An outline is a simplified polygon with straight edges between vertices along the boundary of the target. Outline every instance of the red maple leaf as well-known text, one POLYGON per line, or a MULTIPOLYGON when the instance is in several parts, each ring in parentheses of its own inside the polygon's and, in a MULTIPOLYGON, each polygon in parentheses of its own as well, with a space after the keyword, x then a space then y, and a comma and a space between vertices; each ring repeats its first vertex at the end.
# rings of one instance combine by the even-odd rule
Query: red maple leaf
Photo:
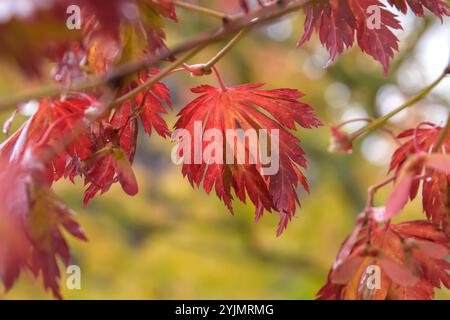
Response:
MULTIPOLYGON (((170 97, 169 90, 165 84, 158 82, 144 92, 137 95, 136 99, 136 103, 141 121, 145 131, 151 136, 152 128, 163 138, 170 136, 170 131, 166 123, 161 116, 163 114, 167 114, 167 111, 163 104, 163 101, 168 108, 172 109, 171 101, 170 97)), ((140 77, 140 84, 144 84, 148 79, 157 74, 157 71, 150 71, 148 75, 140 77)))
MULTIPOLYGON (((165 50, 164 18, 177 21, 173 0, 148 0, 144 1, 130 0, 49 0, 44 4, 39 1, 32 1, 27 4, 28 13, 25 18, 15 12, 14 4, 6 3, 6 18, 0 22, 0 58, 10 63, 17 64, 29 75, 38 76, 45 58, 49 57, 57 62, 58 66, 54 73, 59 81, 70 81, 82 74, 80 62, 87 60, 86 56, 92 51, 96 51, 95 57, 98 62, 107 56, 113 60, 123 54, 123 48, 127 48, 123 34, 124 30, 131 30, 140 36, 139 41, 146 53, 153 53, 161 49, 165 50), (67 9, 73 5, 78 6, 81 10, 81 30, 70 30, 65 27, 68 18, 67 9), (73 42, 77 42, 77 50, 74 51, 73 42), (118 49, 116 53, 109 52, 114 47, 118 49)), ((101 68, 93 67, 97 71, 101 68)))
MULTIPOLYGON (((358 44, 362 51, 368 54, 383 65, 385 75, 388 73, 390 62, 398 48, 398 40, 392 30, 402 29, 401 25, 394 14, 386 8, 380 0, 317 0, 306 6, 304 10, 306 15, 304 33, 297 46, 309 41, 314 31, 318 33, 321 43, 325 45, 330 54, 330 58, 328 64, 334 61, 338 55, 346 49, 353 46, 355 34, 358 44)), ((419 16, 423 16, 423 7, 429 8, 436 16, 441 18, 445 15, 450 15, 450 9, 444 1, 416 0, 411 1, 407 0, 413 11, 419 16)), ((405 0, 389 1, 405 13, 407 9, 405 0)))
POLYGON ((308 191, 306 179, 300 168, 307 168, 303 149, 297 144, 301 141, 288 130, 295 130, 297 124, 305 128, 321 126, 321 122, 316 118, 311 107, 298 101, 304 95, 294 89, 261 90, 262 84, 249 84, 240 86, 217 88, 206 85, 192 89, 192 92, 202 95, 181 110, 175 128, 188 130, 190 137, 180 137, 181 142, 179 156, 183 158, 183 175, 187 177, 192 185, 200 186, 203 180, 203 188, 208 193, 215 187, 216 194, 232 212, 232 189, 242 202, 246 202, 246 193, 256 207, 256 216, 258 220, 264 210, 274 210, 280 213, 280 222, 277 234, 281 234, 295 213, 296 206, 299 202, 296 190, 299 183, 308 191), (269 146, 276 143, 270 134, 279 132, 279 149, 273 155, 279 157, 279 169, 274 175, 265 175, 260 172, 265 166, 257 150, 262 151, 262 138, 255 135, 256 139, 250 140, 251 132, 255 133, 262 129, 267 133, 269 146), (198 152, 192 148, 188 151, 183 151, 182 145, 187 143, 194 147, 198 139, 204 154, 198 152), (241 133, 228 140, 225 135, 230 129, 232 133, 241 133), (216 131, 224 137, 221 142, 215 135, 216 131), (239 148, 243 151, 240 158, 236 155, 239 148), (226 160, 231 151, 233 156, 226 160), (196 130, 200 136, 195 138, 196 130))
POLYGON ((445 1, 441 0, 388 0, 389 3, 394 6, 402 12, 407 13, 409 6, 414 13, 418 16, 423 17, 424 15, 425 8, 431 11, 433 14, 442 19, 443 15, 450 15, 450 9, 448 5, 445 1))
MULTIPOLYGON (((318 299, 352 299, 389 300, 424 299, 428 300, 434 298, 434 288, 440 288, 442 283, 446 288, 450 288, 450 276, 448 272, 450 265, 445 258, 449 254, 448 237, 431 223, 424 221, 416 221, 376 228, 369 235, 366 230, 358 231, 360 240, 351 245, 349 253, 342 259, 338 260, 330 271, 327 284, 318 292, 318 299), (376 267, 381 271, 379 287, 370 286, 372 272, 370 268, 376 267)), ((344 245, 337 257, 343 257, 343 250, 349 249, 344 245)))
POLYGON ((347 48, 353 46, 354 40, 354 33, 357 26, 355 18, 347 1, 315 1, 305 8, 306 19, 305 24, 305 31, 303 36, 297 44, 297 46, 300 46, 310 39, 314 30, 318 33, 321 41, 326 47, 330 53, 329 63, 335 60, 335 58, 347 48))
MULTIPOLYGON (((85 124, 89 122, 86 116, 87 112, 98 107, 99 103, 94 95, 90 96, 83 94, 60 100, 42 100, 35 114, 14 134, 4 143, 0 147, 0 157, 8 160, 21 158, 26 150, 32 149, 37 153, 56 148, 61 143, 61 138, 67 136, 81 124, 81 130, 75 141, 67 144, 63 150, 57 151, 46 168, 50 180, 55 181, 63 177, 69 178, 73 181, 76 176, 84 176, 87 187, 84 199, 85 204, 99 192, 103 193, 109 190, 113 183, 119 182, 127 194, 135 195, 138 189, 135 177, 131 168, 135 155, 138 132, 138 119, 140 119, 145 131, 150 135, 154 129, 160 136, 165 137, 170 136, 170 130, 161 115, 167 113, 164 104, 171 109, 169 89, 162 83, 158 82, 114 110, 111 115, 94 120, 89 126, 85 124)), ((158 71, 149 71, 130 83, 121 90, 125 94, 148 81, 158 71)))
POLYGON ((70 254, 68 245, 62 234, 63 228, 78 239, 86 240, 83 230, 75 220, 73 212, 62 203, 49 189, 50 183, 42 163, 28 149, 26 157, 20 160, 7 163, 2 160, 0 164, 0 222, 1 235, 0 254, 0 275, 6 289, 9 289, 17 278, 22 269, 27 269, 33 273, 35 277, 42 276, 45 289, 50 289, 56 298, 61 298, 58 281, 60 277, 60 273, 57 263, 59 257, 67 267, 70 262, 70 254))
MULTIPOLYGON (((41 149, 60 141, 62 137, 66 136, 80 123, 89 107, 93 106, 95 102, 93 98, 84 95, 81 97, 69 97, 63 100, 52 100, 44 99, 40 101, 38 109, 10 138, 0 145, 0 157, 8 161, 21 158, 26 150, 31 149, 41 149)), ((73 143, 69 143, 65 148, 66 153, 60 154, 51 162, 52 165, 48 167, 50 175, 53 175, 52 180, 57 180, 64 175, 65 164, 67 157, 76 157, 82 159, 86 159, 93 151, 93 146, 87 133, 87 125, 77 139, 73 143)))
MULTIPOLYGON (((450 186, 449 182, 450 176, 444 170, 440 170, 436 167, 428 166, 420 166, 417 169, 417 174, 422 174, 422 198, 423 208, 429 219, 436 225, 444 230, 448 233, 450 232, 450 205, 449 194, 450 186)), ((390 170, 396 170, 398 173, 403 168, 410 156, 420 153, 432 153, 440 137, 442 128, 436 127, 430 128, 420 128, 408 130, 400 134, 397 138, 411 138, 397 149, 393 156, 391 161, 390 170)), ((440 154, 446 154, 446 150, 450 147, 450 135, 447 135, 442 144, 442 147, 436 151, 440 154)), ((420 185, 420 180, 416 180, 411 187, 410 196, 411 199, 415 198, 420 185)))
MULTIPOLYGON (((138 190, 136 179, 131 167, 135 155, 138 132, 138 117, 141 121, 144 129, 150 136, 153 129, 164 138, 170 135, 170 130, 161 115, 167 113, 163 103, 171 108, 169 89, 162 83, 157 83, 117 108, 113 113, 110 121, 103 121, 97 124, 91 135, 95 142, 96 150, 92 158, 87 160, 82 166, 73 163, 72 167, 75 173, 85 177, 86 190, 84 200, 85 206, 99 191, 103 193, 108 191, 113 183, 119 181, 126 194, 135 195, 138 190)), ((130 83, 124 93, 128 92, 149 80, 158 71, 151 71, 146 75, 140 76, 138 80, 130 83)), ((74 172, 70 171, 73 177, 74 172)))

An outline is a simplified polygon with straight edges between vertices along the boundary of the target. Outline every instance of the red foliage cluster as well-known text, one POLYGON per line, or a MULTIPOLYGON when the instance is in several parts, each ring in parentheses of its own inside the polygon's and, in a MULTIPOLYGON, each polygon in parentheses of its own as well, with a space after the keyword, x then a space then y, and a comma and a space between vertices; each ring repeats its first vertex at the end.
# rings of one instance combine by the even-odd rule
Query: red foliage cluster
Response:
MULTIPOLYGON (((5 11, 10 16, 0 21, 0 57, 9 62, 18 64, 28 75, 36 76, 41 74, 41 64, 46 57, 58 61, 65 72, 69 71, 76 72, 85 54, 96 55, 96 51, 100 50, 102 55, 108 52, 106 58, 113 60, 119 57, 124 50, 123 42, 140 40, 148 54, 165 48, 164 40, 165 36, 163 18, 170 18, 176 22, 177 18, 172 0, 65 0, 50 0, 42 3, 35 1, 29 2, 30 7, 27 16, 23 17, 23 12, 15 12, 13 4, 6 4, 5 11), (82 30, 70 30, 66 29, 67 7, 76 5, 81 9, 82 30), (33 51, 33 55, 28 54, 33 51)), ((95 70, 101 69, 105 70, 104 66, 94 65, 95 70)), ((68 77, 64 72, 60 77, 68 77)), ((71 76, 77 75, 72 72, 71 76)))
POLYGON ((448 289, 450 285, 450 275, 446 272, 450 267, 450 263, 444 260, 449 253, 448 237, 429 222, 421 221, 415 221, 372 228, 370 235, 367 229, 349 237, 340 250, 336 263, 329 275, 327 284, 322 288, 318 294, 319 299, 338 299, 353 300, 357 299, 386 300, 432 299, 434 295, 434 288, 441 288, 441 281, 448 289), (368 266, 381 268, 379 288, 371 282, 371 275, 368 271, 368 266), (361 238, 355 242, 357 237, 361 238))
MULTIPOLYGON (((72 214, 50 191, 51 184, 63 177, 74 181, 76 176, 82 177, 86 186, 84 201, 85 205, 99 192, 106 193, 114 182, 119 182, 126 194, 135 195, 138 191, 137 182, 131 166, 135 155, 138 131, 138 119, 140 119, 145 130, 149 135, 154 128, 161 136, 167 137, 170 132, 159 114, 166 113, 163 102, 170 106, 170 99, 167 87, 161 83, 157 83, 146 91, 120 106, 113 113, 97 116, 96 114, 101 106, 98 97, 82 94, 71 96, 61 100, 53 100, 43 99, 34 115, 25 124, 0 146, 0 159, 3 163, 0 178, 0 185, 4 186, 1 213, 7 217, 17 217, 31 228, 42 232, 46 230, 51 235, 40 235, 33 243, 39 246, 44 239, 47 247, 49 243, 43 237, 50 237, 48 241, 54 241, 45 257, 40 254, 33 254, 33 271, 36 275, 43 270, 45 287, 51 288, 56 297, 60 297, 56 280, 60 276, 54 257, 49 262, 47 255, 58 253, 67 264, 70 257, 67 246, 61 234, 54 230, 51 221, 55 219, 54 229, 61 224, 79 238, 82 234, 74 231, 75 222, 71 218, 72 214), (13 183, 14 189, 6 187, 13 183), (94 115, 95 119, 89 122, 94 115)), ((7 269, 0 268, 1 274, 12 274, 8 277, 3 276, 6 287, 10 287, 22 265, 9 263, 7 269)), ((153 72, 130 84, 129 90, 147 80, 152 76, 153 72)), ((14 248, 9 246, 1 251, 0 261, 7 259, 7 255, 14 248)), ((16 218, 5 218, 12 223, 15 223, 16 218)), ((26 251, 30 256, 33 251, 26 251)))
MULTIPOLYGON (((390 61, 398 49, 398 39, 392 31, 402 29, 401 25, 394 14, 379 0, 318 0, 305 7, 306 18, 304 35, 297 43, 298 47, 308 41, 314 31, 318 32, 321 41, 326 47, 330 54, 329 63, 333 62, 340 53, 354 45, 356 35, 357 42, 362 51, 368 54, 383 65, 385 75, 389 70, 390 61)), ((424 13, 424 7, 428 9, 441 19, 445 15, 450 15, 450 10, 445 1, 439 0, 434 1, 426 0, 390 0, 389 3, 401 9, 403 13, 407 13, 407 3, 416 15, 423 17, 424 13)))
POLYGON ((412 138, 398 148, 392 158, 390 171, 394 171, 395 185, 387 200, 385 208, 373 208, 370 204, 359 218, 352 233, 345 241, 328 276, 328 282, 317 295, 321 299, 432 299, 434 295, 434 288, 441 288, 441 284, 450 289, 450 265, 445 258, 450 254, 449 235, 450 204, 448 200, 450 187, 450 157, 446 154, 450 144, 450 135, 441 128, 429 123, 421 123, 417 128, 406 131, 398 135, 398 139, 412 138), (419 221, 391 224, 391 219, 398 214, 408 201, 414 199, 422 187, 422 202, 428 221, 419 221), (373 266, 378 266, 382 270, 381 287, 374 288, 369 285, 373 266), (423 129, 424 124, 432 127, 423 129))

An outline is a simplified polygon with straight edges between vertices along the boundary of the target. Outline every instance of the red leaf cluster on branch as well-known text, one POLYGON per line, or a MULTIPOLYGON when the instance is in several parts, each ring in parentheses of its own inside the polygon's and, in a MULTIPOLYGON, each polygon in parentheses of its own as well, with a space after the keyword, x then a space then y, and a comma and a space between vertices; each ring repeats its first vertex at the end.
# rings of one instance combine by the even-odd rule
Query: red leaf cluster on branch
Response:
MULTIPOLYGON (((305 8, 306 17, 304 34, 297 44, 298 47, 310 40, 313 32, 317 32, 321 41, 330 53, 330 58, 328 63, 332 63, 340 53, 354 45, 356 35, 357 43, 361 50, 371 56, 382 64, 386 76, 389 69, 390 62, 398 48, 398 40, 393 31, 402 29, 401 25, 394 14, 379 0, 316 0, 305 8)), ((423 17, 425 7, 441 18, 445 15, 450 15, 450 10, 447 4, 441 0, 432 1, 426 0, 390 0, 389 3, 407 13, 407 3, 416 15, 423 17)))
POLYGON ((329 274, 327 283, 318 294, 318 299, 432 299, 434 295, 434 288, 441 288, 443 284, 446 288, 450 288, 450 263, 445 259, 449 254, 449 230, 450 209, 449 200, 450 158, 447 153, 450 144, 450 136, 446 130, 431 123, 421 123, 414 129, 408 130, 398 135, 396 139, 409 139, 400 146, 392 156, 390 170, 395 176, 379 186, 387 185, 391 180, 396 182, 388 198, 385 207, 373 208, 373 199, 370 199, 364 213, 359 217, 352 233, 344 242, 329 274), (408 201, 414 199, 421 189, 422 193, 422 202, 428 221, 405 222, 400 224, 391 224, 391 219, 399 214, 408 201), (374 268, 379 268, 379 282, 376 288, 374 281, 374 268))
MULTIPOLYGON (((421 179, 415 181, 407 186, 406 192, 407 196, 402 202, 407 203, 408 197, 412 200, 415 198, 419 190, 420 182, 422 182, 422 197, 423 209, 429 219, 439 228, 445 231, 446 234, 450 234, 450 204, 449 200, 450 162, 447 158, 447 151, 450 147, 450 136, 447 134, 442 144, 438 149, 436 154, 434 154, 426 160, 421 162, 417 162, 411 169, 414 175, 421 175, 421 179)), ((430 128, 419 128, 403 132, 398 137, 402 139, 407 138, 412 138, 407 141, 394 153, 391 164, 390 170, 398 173, 408 165, 407 159, 414 155, 433 152, 437 145, 443 129, 439 127, 432 127, 430 128)), ((392 201, 396 200, 391 197, 392 201)))
MULTIPOLYGON (((138 131, 138 119, 141 119, 145 131, 151 134, 153 127, 162 137, 168 137, 169 130, 159 114, 166 113, 163 102, 170 106, 170 98, 168 89, 163 83, 157 83, 132 100, 128 101, 111 113, 90 121, 91 114, 101 107, 99 97, 81 94, 54 101, 43 99, 34 115, 14 134, 0 146, 0 157, 2 165, 1 184, 5 189, 0 193, 6 198, 1 201, 1 214, 7 224, 28 226, 22 238, 19 233, 6 241, 6 247, 0 250, 0 261, 5 261, 5 266, 0 265, 0 273, 7 289, 17 276, 20 269, 27 267, 37 276, 42 270, 45 288, 50 288, 56 297, 60 297, 57 281, 59 274, 56 262, 57 253, 67 265, 70 259, 67 244, 58 230, 59 225, 64 226, 69 232, 78 237, 84 239, 84 235, 78 230, 78 226, 71 218, 73 214, 50 191, 51 184, 63 177, 73 181, 77 175, 83 177, 87 187, 84 200, 85 204, 99 192, 106 193, 114 182, 119 182, 126 194, 135 195, 138 191, 137 182, 131 166, 135 155, 138 131), (31 244, 25 243, 26 262, 7 256, 13 250, 9 243, 30 237, 34 240, 31 244), (77 131, 77 137, 72 141, 60 141, 77 131), (11 185, 16 186, 13 190, 5 187, 11 185), (32 233, 35 229, 37 233, 35 239, 32 233)), ((155 72, 150 73, 129 84, 129 90, 148 80, 155 72)), ((16 230, 2 225, 2 229, 16 230)))
POLYGON ((442 282, 446 288, 450 288, 450 275, 446 272, 450 268, 450 264, 445 258, 449 254, 448 237, 429 222, 421 221, 416 221, 374 228, 369 235, 366 230, 361 230, 357 236, 361 238, 355 243, 349 240, 353 237, 349 237, 342 247, 335 265, 328 275, 328 282, 318 293, 318 299, 336 299, 353 300, 357 299, 370 300, 406 300, 413 299, 426 300, 434 298, 434 288, 440 288, 442 282), (377 270, 381 270, 379 283, 372 281, 373 275, 370 270, 377 270))
MULTIPOLYGON (((15 11, 16 5, 7 3, 5 9, 5 15, 10 15, 8 19, 3 19, 0 23, 0 58, 4 59, 10 63, 16 63, 29 75, 40 75, 44 58, 55 60, 61 65, 59 72, 78 69, 83 62, 83 55, 87 53, 95 56, 95 50, 99 49, 103 52, 107 51, 119 51, 111 54, 113 59, 122 52, 124 41, 139 41, 149 53, 165 48, 164 17, 177 21, 175 9, 172 0, 146 0, 142 1, 132 0, 51 0, 42 5, 37 1, 26 2, 30 5, 28 16, 23 17, 23 13, 15 11), (81 30, 70 30, 65 26, 68 18, 67 10, 70 6, 78 6, 81 11, 81 30)), ((59 77, 67 78, 64 72, 59 77)))

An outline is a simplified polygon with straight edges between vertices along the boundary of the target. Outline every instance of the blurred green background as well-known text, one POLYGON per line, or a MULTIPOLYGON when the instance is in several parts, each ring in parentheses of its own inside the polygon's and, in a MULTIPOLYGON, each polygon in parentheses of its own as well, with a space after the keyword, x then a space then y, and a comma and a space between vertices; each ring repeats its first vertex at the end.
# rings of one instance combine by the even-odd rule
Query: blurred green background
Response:
MULTIPOLYGON (((236 215, 232 216, 214 195, 208 196, 201 190, 194 190, 181 175, 181 168, 171 163, 170 154, 173 144, 154 135, 150 138, 141 132, 135 168, 141 191, 137 197, 127 197, 117 185, 108 193, 95 199, 84 209, 82 205, 82 183, 59 182, 55 187, 57 194, 78 213, 78 218, 85 229, 90 242, 84 244, 69 238, 75 263, 82 268, 82 290, 66 290, 64 269, 61 281, 63 296, 68 299, 313 299, 325 280, 341 242, 351 232, 356 215, 363 209, 368 187, 384 179, 390 157, 396 146, 395 142, 385 134, 377 132, 359 141, 352 155, 328 153, 330 134, 328 126, 353 118, 385 114, 437 77, 448 62, 450 50, 450 20, 446 20, 443 25, 432 19, 420 20, 410 16, 403 17, 405 32, 401 32, 401 50, 393 64, 389 77, 384 79, 380 65, 356 49, 346 52, 335 64, 324 70, 328 55, 314 36, 311 43, 299 49, 294 47, 303 30, 303 15, 295 14, 286 19, 254 31, 217 65, 227 85, 264 81, 268 88, 291 87, 306 93, 305 100, 313 106, 326 126, 319 129, 298 131, 309 159, 308 177, 311 187, 311 195, 300 194, 302 204, 295 218, 281 237, 274 236, 279 217, 267 213, 258 224, 254 224, 254 207, 235 202, 236 215)), ((422 119, 439 123, 445 120, 450 102, 450 81, 446 80, 423 102, 396 117, 390 125, 395 132, 411 127, 422 119)), ((164 80, 170 87, 175 108, 166 119, 173 126, 177 111, 195 97, 188 89, 204 83, 217 84, 214 77, 193 78, 184 73, 178 73, 164 80)), ((169 46, 178 43, 200 31, 217 25, 217 21, 179 10, 180 24, 168 22, 169 46)), ((0 64, 0 95, 4 96, 25 88, 41 85, 22 77, 10 66, 0 64)), ((51 298, 30 275, 22 274, 20 280, 8 294, 0 294, 0 298, 51 298)), ((407 206, 398 220, 423 219, 419 199, 407 206)), ((204 63, 225 44, 219 43, 206 49, 190 63, 204 63)), ((390 189, 379 192, 376 202, 381 206, 390 189)), ((205 5, 221 8, 220 1, 202 1, 205 5)), ((438 291, 437 298, 450 299, 449 291, 438 291)), ((17 128, 25 117, 18 117, 13 124, 17 128)), ((0 120, 5 120, 9 114, 3 113, 0 120)), ((228 2, 226 10, 235 9, 228 2)), ((347 126, 351 132, 359 127, 347 126)))

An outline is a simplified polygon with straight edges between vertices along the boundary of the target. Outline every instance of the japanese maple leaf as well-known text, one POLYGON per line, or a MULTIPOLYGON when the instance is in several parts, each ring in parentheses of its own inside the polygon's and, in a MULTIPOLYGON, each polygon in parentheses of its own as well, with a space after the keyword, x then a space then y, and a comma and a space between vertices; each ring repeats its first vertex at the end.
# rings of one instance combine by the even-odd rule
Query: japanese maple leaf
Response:
MULTIPOLYGON (((158 82, 143 92, 138 94, 135 98, 125 102, 114 111, 110 121, 99 125, 93 135, 97 151, 96 155, 81 166, 73 162, 72 167, 76 174, 84 176, 87 187, 84 199, 85 206, 98 192, 104 193, 108 191, 114 182, 119 182, 126 193, 134 196, 138 190, 136 179, 131 166, 134 160, 139 127, 138 118, 149 136, 154 129, 162 138, 170 135, 170 130, 161 115, 167 113, 164 104, 171 108, 171 104, 169 90, 166 85, 158 82)), ((146 75, 140 76, 138 80, 131 82, 127 89, 129 91, 146 82, 157 71, 151 71, 146 75)))
POLYGON ((281 234, 294 214, 299 201, 296 191, 299 183, 308 191, 306 179, 300 168, 307 168, 303 150, 299 145, 300 140, 288 131, 295 129, 297 124, 305 128, 321 126, 321 122, 316 118, 311 107, 298 101, 304 95, 294 89, 261 90, 262 84, 248 84, 238 86, 217 88, 205 85, 192 89, 193 93, 202 94, 179 112, 174 137, 181 141, 178 155, 183 158, 183 175, 187 177, 192 185, 201 186, 208 194, 214 186, 217 195, 232 212, 232 190, 241 201, 246 202, 246 194, 257 208, 256 216, 258 220, 264 210, 274 210, 280 213, 280 222, 277 234, 281 234), (264 175, 262 171, 268 165, 262 162, 261 152, 265 147, 260 135, 251 140, 252 133, 260 132, 261 129, 267 134, 269 147, 278 143, 278 149, 271 154, 279 157, 279 170, 270 175, 264 175), (186 151, 182 145, 200 146, 205 152, 201 153, 194 147, 186 151), (279 133, 279 143, 273 139, 273 133, 279 133), (227 138, 227 132, 234 134, 231 138, 227 138), (243 150, 239 157, 237 150, 243 150), (184 131, 189 132, 187 137, 184 131))
POLYGON ((50 183, 42 163, 32 154, 32 150, 28 149, 25 156, 20 160, 0 164, 0 226, 2 243, 0 245, 0 273, 6 289, 9 289, 18 276, 21 270, 26 269, 32 272, 35 277, 42 275, 44 288, 51 290, 56 298, 61 298, 58 281, 60 277, 60 273, 57 263, 59 257, 66 266, 70 263, 70 250, 61 230, 64 230, 80 240, 86 240, 83 230, 75 220, 73 212, 62 203, 49 189, 50 183))
POLYGON ((357 26, 355 17, 352 12, 348 1, 338 1, 334 0, 330 1, 316 1, 305 7, 306 18, 305 25, 305 33, 296 46, 300 46, 310 39, 314 30, 319 33, 320 40, 326 47, 330 53, 329 63, 333 62, 339 54, 343 52, 347 48, 352 46, 354 42, 354 33, 357 26))
MULTIPOLYGON (((70 135, 73 130, 81 130, 75 140, 67 144, 62 150, 58 150, 46 167, 50 180, 55 181, 63 177, 68 178, 73 181, 76 176, 84 177, 87 188, 84 199, 85 204, 99 192, 103 193, 109 190, 113 183, 119 182, 127 194, 135 195, 138 190, 135 176, 131 168, 135 155, 138 132, 138 119, 141 120, 144 130, 150 135, 153 130, 163 137, 170 136, 170 131, 161 115, 167 113, 166 107, 171 108, 169 89, 162 83, 157 82, 141 93, 116 108, 110 116, 101 117, 92 121, 88 120, 89 114, 98 107, 99 103, 94 95, 78 94, 59 100, 43 99, 34 115, 26 121, 24 125, 4 143, 0 147, 0 157, 10 160, 22 157, 25 150, 32 148, 36 153, 41 152, 45 153, 49 149, 56 150, 61 142, 61 138, 70 135)), ((151 71, 140 75, 123 88, 121 93, 125 94, 148 81, 158 71, 151 71)))
MULTIPOLYGON (((432 166, 423 166, 418 168, 417 174, 422 173, 423 177, 422 194, 422 200, 423 208, 428 217, 433 223, 450 234, 450 220, 449 183, 450 175, 444 171, 432 166)), ((391 171, 395 170, 399 172, 407 162, 408 157, 421 152, 430 153, 434 151, 435 146, 439 139, 442 129, 438 127, 431 128, 422 128, 407 130, 398 136, 400 139, 411 138, 397 149, 392 158, 390 169, 391 171)), ((446 150, 450 147, 450 135, 447 135, 443 142, 442 147, 437 150, 439 154, 446 154, 446 150)), ((416 180, 411 187, 410 198, 414 199, 419 189, 420 180, 416 180)))
MULTIPOLYGON (((73 62, 74 56, 64 54, 72 51, 71 44, 74 40, 83 48, 76 53, 82 52, 86 56, 91 50, 95 51, 96 63, 105 58, 115 58, 123 54, 122 48, 128 48, 123 34, 124 30, 133 29, 139 37, 139 41, 147 53, 153 53, 161 49, 165 50, 165 39, 164 22, 165 18, 177 21, 174 3, 170 0, 147 0, 143 1, 133 0, 49 0, 44 2, 40 1, 31 1, 27 2, 28 13, 25 19, 23 14, 17 12, 17 6, 7 1, 4 8, 5 16, 0 23, 0 58, 10 63, 17 64, 28 75, 37 76, 41 75, 41 66, 47 57, 56 61, 59 65, 56 71, 57 77, 60 81, 75 78, 67 73, 68 69, 75 74, 80 73, 82 65, 77 66, 73 62), (67 9, 73 5, 78 6, 81 10, 81 30, 70 30, 65 27, 68 18, 67 9), (113 48, 117 48, 117 54, 109 52, 113 48), (66 46, 66 50, 60 50, 66 46), (33 51, 33 55, 28 54, 33 51)), ((88 59, 77 59, 81 62, 88 59)))
POLYGON ((362 51, 370 55, 376 60, 380 62, 383 66, 385 74, 388 73, 390 61, 393 57, 396 50, 398 50, 398 40, 391 30, 401 29, 401 25, 394 14, 387 10, 379 0, 321 0, 312 2, 304 8, 306 16, 304 34, 296 46, 300 46, 309 40, 315 30, 319 35, 320 40, 325 46, 330 54, 329 64, 335 60, 335 58, 347 48, 353 47, 355 34, 357 38, 358 44, 362 51), (373 21, 372 16, 375 14, 368 8, 379 8, 379 14, 380 21, 373 21), (378 22, 379 26, 372 24, 378 22))
POLYGON ((121 185, 123 190, 130 195, 136 195, 138 191, 138 184, 127 155, 121 147, 116 147, 111 144, 109 144, 98 152, 99 159, 95 159, 89 162, 88 168, 84 172, 85 182, 88 186, 85 192, 84 202, 85 206, 100 190, 102 194, 109 190, 113 183, 118 181, 121 185))
POLYGON ((368 236, 366 231, 359 232, 361 239, 352 246, 350 255, 333 266, 329 274, 327 283, 318 294, 319 299, 347 300, 360 299, 381 300, 432 299, 434 295, 434 288, 441 288, 442 284, 446 287, 450 288, 450 276, 448 272, 450 265, 445 258, 449 253, 448 238, 446 234, 439 230, 431 223, 424 221, 414 221, 379 228, 373 231, 368 236), (369 285, 372 267, 377 267, 381 271, 379 287, 377 288, 369 285), (367 245, 370 236, 370 246, 367 245))
MULTIPOLYGON (((170 136, 170 130, 161 115, 168 114, 164 104, 170 109, 172 109, 171 99, 168 87, 163 83, 157 82, 147 90, 137 95, 136 100, 136 104, 139 109, 138 112, 143 126, 148 135, 151 135, 153 129, 163 138, 170 136)), ((155 70, 151 70, 148 74, 140 77, 138 82, 142 85, 159 72, 155 70)))
POLYGON ((356 32, 358 44, 362 51, 368 54, 383 65, 385 75, 388 74, 390 62, 394 56, 394 52, 398 50, 398 40, 391 30, 392 29, 402 29, 402 28, 399 22, 391 12, 381 7, 382 5, 378 0, 351 0, 349 3, 356 18, 357 22, 357 30, 356 32), (369 10, 369 8, 375 6, 380 6, 381 14, 380 26, 369 26, 370 16, 374 13, 369 10))
MULTIPOLYGON (((172 109, 171 99, 168 87, 163 83, 157 82, 146 90, 137 94, 135 98, 127 101, 116 109, 112 117, 110 122, 113 128, 117 130, 120 136, 120 146, 125 150, 130 157, 131 162, 135 150, 130 150, 130 146, 135 145, 138 132, 138 119, 140 119, 145 132, 151 136, 153 129, 163 138, 170 136, 170 131, 162 115, 168 114, 166 108, 172 109)), ((155 75, 159 72, 155 70, 151 70, 146 74, 140 75, 137 80, 132 81, 126 88, 124 88, 122 94, 125 94, 143 85, 155 75)))
POLYGON ((423 17, 424 15, 425 8, 431 11, 433 14, 442 19, 445 14, 446 16, 450 15, 450 9, 447 2, 443 0, 388 0, 389 3, 394 6, 402 12, 405 13, 408 11, 408 5, 414 13, 418 16, 423 17))
POLYGON ((386 205, 386 211, 382 220, 387 221, 391 219, 400 212, 411 196, 414 197, 417 192, 417 184, 414 180, 421 179, 417 176, 424 170, 428 173, 432 172, 436 175, 431 177, 428 175, 424 176, 427 178, 426 183, 431 181, 433 179, 439 180, 441 175, 447 180, 447 176, 450 172, 450 156, 443 154, 428 154, 421 152, 411 157, 403 166, 401 171, 397 174, 395 186, 388 198, 386 205))
POLYGON ((10 289, 19 275, 21 271, 26 265, 28 253, 28 249, 30 244, 26 234, 22 227, 22 220, 20 215, 15 215, 11 214, 11 208, 20 207, 23 201, 27 200, 26 195, 23 189, 23 184, 12 183, 17 179, 16 174, 19 170, 17 166, 9 165, 4 160, 0 160, 0 254, 0 278, 4 286, 6 291, 10 289))
MULTIPOLYGON (((50 145, 60 142, 61 138, 69 134, 82 120, 87 110, 94 105, 94 100, 90 97, 86 96, 84 97, 69 97, 63 100, 54 100, 44 99, 40 101, 38 109, 10 138, 0 145, 0 157, 8 160, 17 159, 23 156, 24 152, 29 149, 43 149, 50 145)), ((76 140, 66 146, 63 153, 59 153, 51 161, 52 165, 48 168, 55 181, 64 175, 65 167, 67 158, 71 158, 76 157, 82 159, 86 159, 93 151, 93 146, 89 137, 87 125, 85 126, 76 140)))
POLYGON ((148 54, 152 54, 161 50, 166 50, 164 26, 164 17, 177 21, 175 7, 172 0, 149 0, 147 1, 138 1, 128 2, 129 10, 134 10, 131 17, 119 16, 120 24, 116 24, 114 28, 110 28, 108 24, 103 24, 96 14, 96 9, 92 13, 87 10, 84 11, 85 20, 91 22, 85 26, 84 31, 85 37, 82 43, 87 55, 88 64, 95 73, 102 73, 108 70, 110 66, 116 63, 120 64, 127 61, 139 59, 148 54), (116 29, 119 25, 121 29, 116 29), (92 23, 92 20, 97 22, 92 23))

